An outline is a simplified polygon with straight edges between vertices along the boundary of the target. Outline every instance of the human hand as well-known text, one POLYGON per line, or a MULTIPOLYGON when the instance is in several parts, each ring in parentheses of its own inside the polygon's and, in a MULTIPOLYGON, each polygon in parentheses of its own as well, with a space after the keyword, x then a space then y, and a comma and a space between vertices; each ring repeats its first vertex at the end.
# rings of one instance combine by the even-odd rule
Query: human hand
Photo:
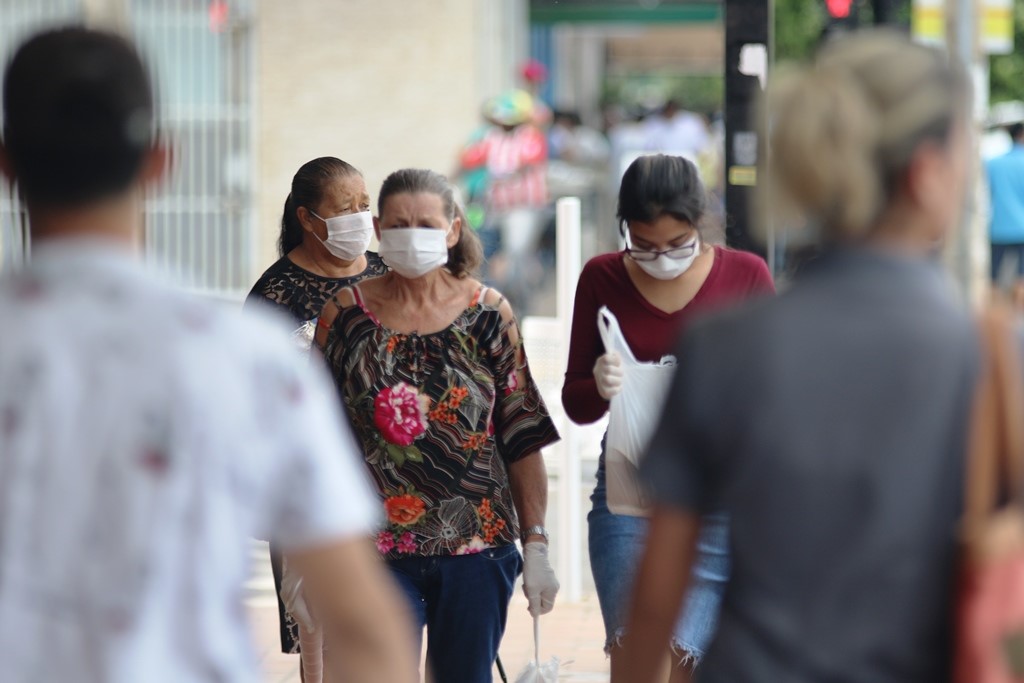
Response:
POLYGON ((604 354, 598 358, 593 369, 599 395, 605 400, 609 400, 621 391, 624 374, 623 368, 619 354, 614 352, 604 354))
POLYGON ((560 587, 559 583, 549 561, 547 544, 539 541, 526 543, 523 548, 524 567, 523 572, 523 588, 528 601, 528 609, 531 615, 538 616, 549 613, 553 608, 556 596, 560 587))

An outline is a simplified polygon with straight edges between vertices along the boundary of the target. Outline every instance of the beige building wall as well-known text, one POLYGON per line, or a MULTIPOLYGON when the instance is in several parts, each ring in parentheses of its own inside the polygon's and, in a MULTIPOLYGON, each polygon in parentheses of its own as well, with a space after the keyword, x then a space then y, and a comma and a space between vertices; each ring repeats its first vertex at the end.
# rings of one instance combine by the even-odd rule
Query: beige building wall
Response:
POLYGON ((524 0, 259 0, 257 11, 256 139, 258 243, 254 277, 276 258, 275 247, 283 206, 294 173, 305 161, 324 155, 338 156, 363 170, 374 204, 379 186, 388 173, 402 167, 428 167, 448 174, 453 169, 459 147, 478 123, 478 112, 483 98, 513 83, 515 65, 526 50, 526 13, 524 0))

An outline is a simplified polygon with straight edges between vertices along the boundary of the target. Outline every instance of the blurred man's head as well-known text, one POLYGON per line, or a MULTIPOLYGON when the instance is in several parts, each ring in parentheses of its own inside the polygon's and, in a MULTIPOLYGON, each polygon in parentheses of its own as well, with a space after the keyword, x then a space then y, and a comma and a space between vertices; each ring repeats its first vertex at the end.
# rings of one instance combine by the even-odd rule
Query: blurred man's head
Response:
POLYGON ((1013 141, 1018 143, 1024 141, 1024 123, 1018 122, 1012 124, 1007 127, 1007 131, 1013 141))
POLYGON ((83 28, 66 28, 36 35, 18 49, 5 70, 3 81, 3 167, 13 179, 31 209, 75 209, 117 197, 130 191, 146 172, 154 151, 154 99, 148 75, 135 48, 126 40, 116 35, 83 28))

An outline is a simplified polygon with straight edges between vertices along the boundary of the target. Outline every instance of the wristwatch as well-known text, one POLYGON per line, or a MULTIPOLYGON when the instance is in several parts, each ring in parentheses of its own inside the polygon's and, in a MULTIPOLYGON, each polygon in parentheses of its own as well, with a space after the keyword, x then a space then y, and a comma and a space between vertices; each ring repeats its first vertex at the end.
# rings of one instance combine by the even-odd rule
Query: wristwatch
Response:
POLYGON ((521 539, 525 544, 526 538, 532 535, 538 535, 543 537, 546 543, 549 539, 549 534, 545 527, 540 525, 535 525, 521 531, 521 539))

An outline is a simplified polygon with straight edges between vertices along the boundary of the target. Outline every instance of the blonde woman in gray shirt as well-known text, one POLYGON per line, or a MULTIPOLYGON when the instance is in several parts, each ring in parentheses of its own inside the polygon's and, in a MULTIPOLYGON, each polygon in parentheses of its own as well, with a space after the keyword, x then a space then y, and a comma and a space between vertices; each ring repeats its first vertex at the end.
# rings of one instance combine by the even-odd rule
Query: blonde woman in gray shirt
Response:
POLYGON ((969 91, 966 78, 944 53, 914 44, 898 34, 867 32, 828 45, 814 66, 779 78, 770 101, 773 200, 819 231, 822 253, 784 294, 694 326, 676 349, 680 367, 643 469, 658 502, 637 580, 625 649, 629 682, 652 682, 660 646, 668 636, 693 563, 701 512, 724 509, 730 514, 732 573, 725 592, 719 627, 696 677, 701 683, 834 683, 936 683, 950 679, 951 592, 955 529, 960 512, 967 425, 978 361, 974 327, 931 254, 958 225, 967 188, 969 91))

